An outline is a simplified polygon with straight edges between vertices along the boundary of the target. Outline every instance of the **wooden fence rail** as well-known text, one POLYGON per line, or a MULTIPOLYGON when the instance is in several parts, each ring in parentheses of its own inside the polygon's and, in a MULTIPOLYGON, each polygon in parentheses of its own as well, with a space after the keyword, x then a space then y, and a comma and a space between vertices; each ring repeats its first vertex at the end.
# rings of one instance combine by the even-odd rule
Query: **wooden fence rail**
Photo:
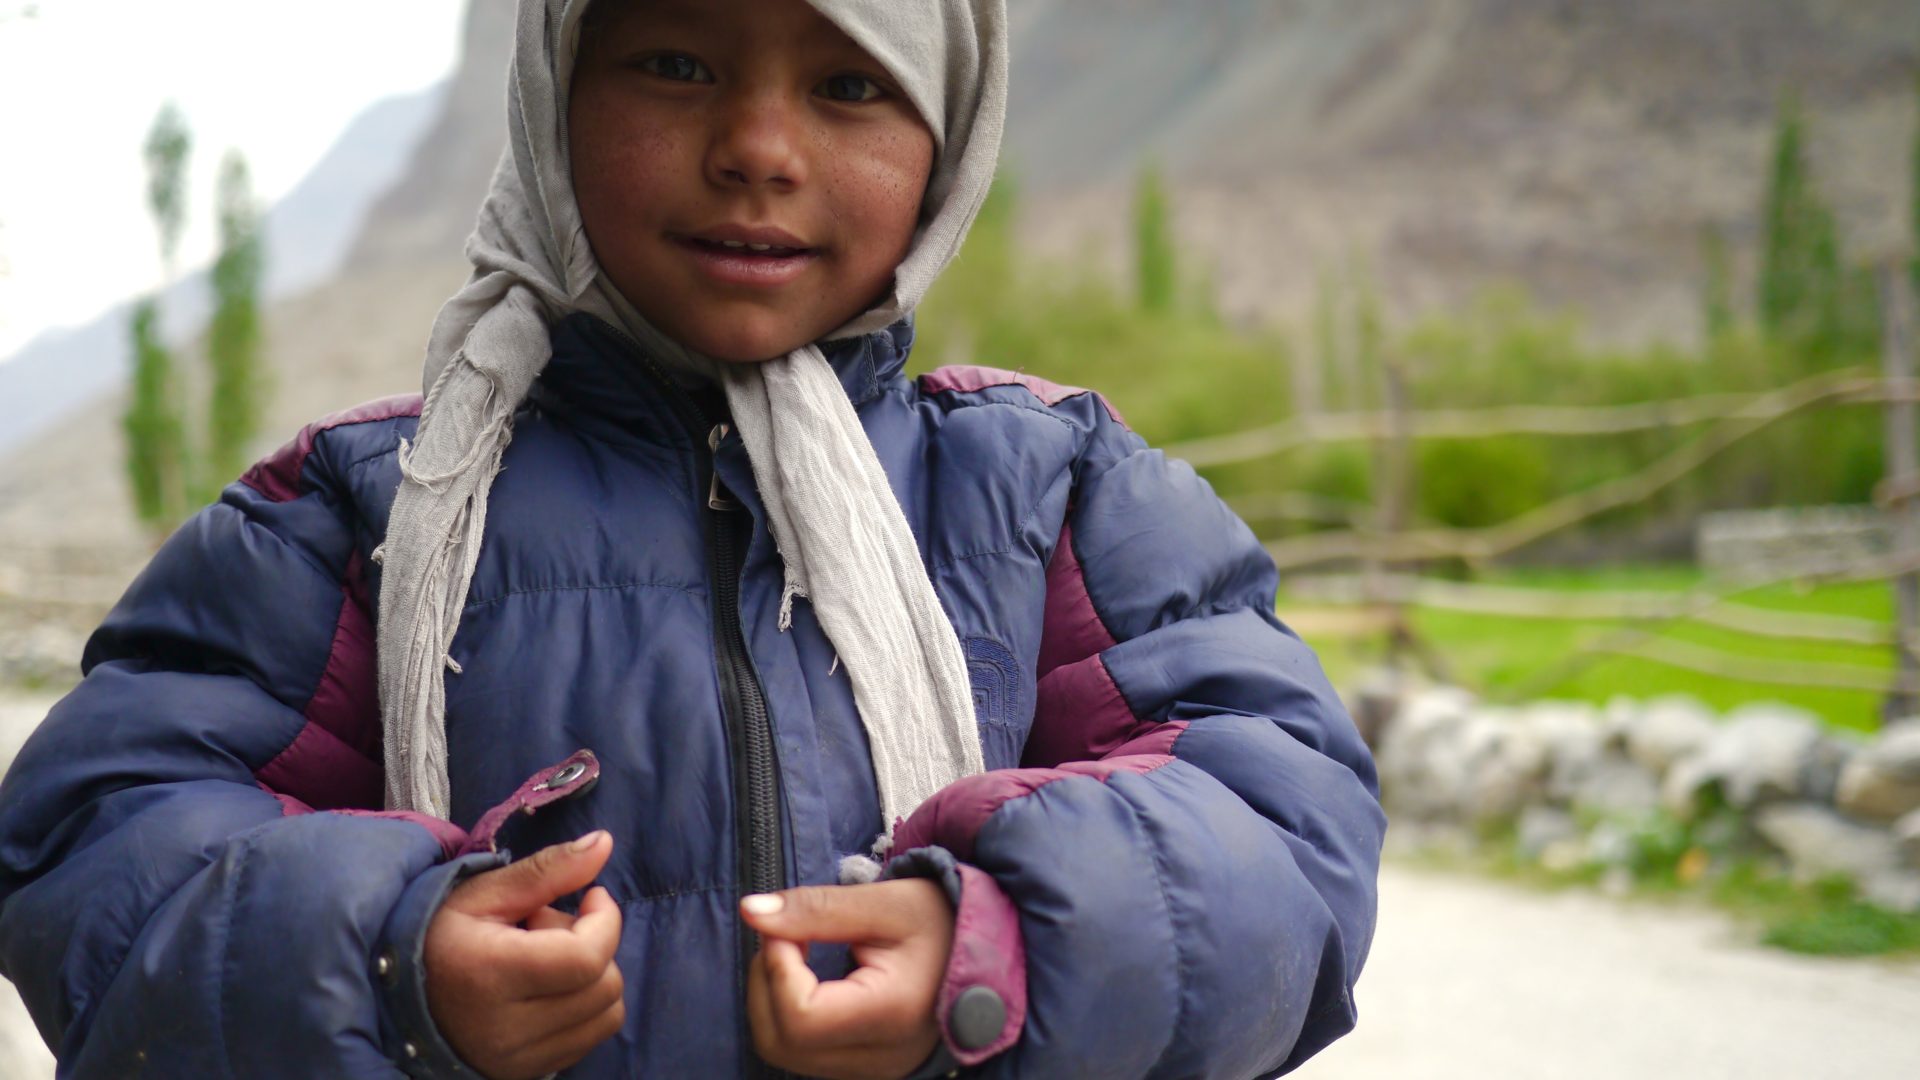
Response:
MULTIPOLYGON (((1559 437, 1605 435, 1690 426, 1717 420, 1770 419, 1779 390, 1752 393, 1728 393, 1610 406, 1497 406, 1481 408, 1415 410, 1408 414, 1407 436, 1416 439, 1465 439, 1504 435, 1559 437)), ((1395 421, 1390 410, 1303 415, 1260 428, 1166 445, 1163 452, 1201 468, 1257 460, 1304 446, 1328 443, 1383 440, 1393 434, 1395 421)), ((1920 379, 1893 380, 1877 377, 1867 369, 1857 368, 1824 373, 1816 378, 1846 381, 1831 404, 1858 405, 1920 400, 1920 379)))
POLYGON ((1720 591, 1709 589, 1684 592, 1628 591, 1589 593, 1450 582, 1399 574, 1374 582, 1372 597, 1366 580, 1345 574, 1297 579, 1289 587, 1289 598, 1345 606, 1365 606, 1376 601, 1470 614, 1532 619, 1579 621, 1694 621, 1753 636, 1868 646, 1892 646, 1896 640, 1894 628, 1885 622, 1854 617, 1783 612, 1730 601, 1720 591))
POLYGON ((1399 366, 1387 358, 1380 374, 1383 410, 1301 415, 1265 427, 1166 446, 1164 451, 1199 468, 1257 460, 1306 445, 1369 440, 1375 447, 1377 501, 1368 508, 1299 493, 1255 495, 1235 500, 1244 514, 1334 525, 1339 528, 1271 542, 1266 547, 1282 571, 1339 563, 1358 566, 1358 577, 1290 580, 1292 594, 1346 603, 1384 615, 1389 663, 1409 653, 1435 664, 1436 652, 1411 632, 1406 610, 1414 606, 1527 618, 1623 621, 1635 624, 1593 641, 1526 681, 1520 692, 1548 690, 1604 656, 1627 655, 1744 682, 1886 691, 1884 716, 1920 712, 1920 452, 1915 432, 1920 383, 1914 372, 1913 287, 1904 258, 1888 258, 1880 268, 1883 356, 1880 374, 1857 368, 1826 372, 1776 390, 1595 407, 1520 406, 1416 410, 1409 408, 1399 366), (1865 619, 1783 613, 1732 603, 1726 594, 1755 587, 1743 581, 1682 593, 1559 594, 1428 580, 1406 572, 1424 562, 1452 558, 1475 567, 1614 510, 1645 501, 1700 469, 1728 448, 1788 417, 1814 410, 1870 404, 1884 406, 1886 472, 1873 497, 1892 519, 1893 551, 1884 560, 1831 573, 1798 575, 1797 580, 1889 580, 1895 592, 1896 616, 1893 626, 1865 619), (1411 528, 1413 440, 1496 436, 1591 437, 1703 424, 1712 427, 1636 473, 1560 497, 1496 525, 1477 529, 1411 528), (1897 661, 1892 673, 1861 666, 1749 658, 1695 644, 1655 638, 1685 619, 1755 636, 1893 648, 1897 661))
POLYGON ((1679 481, 1739 441, 1788 416, 1881 388, 1884 380, 1864 378, 1848 371, 1815 376, 1783 389, 1760 395, 1737 415, 1725 418, 1703 435, 1637 473, 1556 499, 1499 525, 1478 529, 1418 529, 1387 535, 1358 531, 1320 533, 1269 543, 1268 550, 1282 570, 1355 559, 1400 562, 1453 558, 1479 563, 1509 553, 1532 542, 1606 512, 1640 502, 1679 481))

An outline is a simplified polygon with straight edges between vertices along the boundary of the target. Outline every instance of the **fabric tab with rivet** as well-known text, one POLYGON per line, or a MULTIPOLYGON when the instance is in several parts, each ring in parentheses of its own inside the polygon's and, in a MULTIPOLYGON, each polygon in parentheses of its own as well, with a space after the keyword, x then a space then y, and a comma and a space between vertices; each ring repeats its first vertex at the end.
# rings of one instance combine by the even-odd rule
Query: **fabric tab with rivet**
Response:
POLYGON ((1004 1027, 1007 1015, 1006 1005, 999 993, 989 987, 976 985, 968 988, 958 995, 948 1014, 948 1030, 956 1046, 967 1051, 983 1049, 993 1043, 1000 1035, 1004 1027))

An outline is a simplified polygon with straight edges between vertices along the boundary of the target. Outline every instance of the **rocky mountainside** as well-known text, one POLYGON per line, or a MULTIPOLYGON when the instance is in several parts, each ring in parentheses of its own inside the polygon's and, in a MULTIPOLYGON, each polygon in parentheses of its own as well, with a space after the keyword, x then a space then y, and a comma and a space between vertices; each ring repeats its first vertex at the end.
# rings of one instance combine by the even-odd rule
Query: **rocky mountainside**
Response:
MULTIPOLYGON (((1460 302, 1490 281, 1523 282, 1547 303, 1586 311, 1596 332, 1615 338, 1689 337, 1697 333, 1700 232, 1716 225, 1750 267, 1773 120, 1783 95, 1796 94, 1808 113, 1817 173, 1854 250, 1881 250, 1901 241, 1920 63, 1920 4, 1905 0, 1427 0, 1010 0, 1014 32, 1013 102, 1004 160, 1025 195, 1025 235, 1036 248, 1065 256, 1091 252, 1120 269, 1129 189, 1143 163, 1157 162, 1173 180, 1189 262, 1210 272, 1234 315, 1278 319, 1304 310, 1322 273, 1358 262, 1379 280, 1391 311, 1402 316, 1460 302)), ((446 114, 364 232, 359 254, 384 261, 460 247, 502 142, 499 106, 512 0, 475 0, 467 35, 468 58, 446 114)))
POLYGON ((1883 249, 1899 240, 1913 137, 1920 6, 1908 0, 1455 0, 1233 0, 1179 5, 1138 0, 1014 0, 1020 15, 1008 160, 1030 190, 1031 238, 1055 251, 1080 251, 1090 234, 1114 242, 1124 230, 1126 189, 1141 161, 1158 160, 1177 184, 1179 223, 1197 261, 1212 268, 1229 311, 1255 317, 1301 311, 1322 271, 1357 260, 1381 281, 1390 309, 1402 316, 1458 302, 1490 280, 1521 281, 1546 303, 1583 309, 1597 332, 1616 338, 1689 337, 1697 333, 1700 236, 1705 225, 1719 226, 1750 266, 1773 121, 1782 95, 1797 94, 1809 115, 1816 172, 1855 250, 1883 249))
MULTIPOLYGON (((1210 269, 1228 311, 1247 318, 1278 318, 1305 307, 1322 272, 1357 260, 1369 267, 1397 316, 1457 302, 1486 281, 1520 280, 1549 302, 1583 307, 1604 334, 1686 336, 1695 328, 1698 233, 1718 224, 1750 263, 1771 121, 1782 93, 1796 92, 1809 112, 1818 173, 1854 249, 1891 245, 1903 234, 1905 185, 1913 130, 1920 5, 1910 0, 1273 0, 1012 0, 1016 56, 1007 159, 1025 193, 1025 236, 1039 250, 1120 260, 1128 188, 1141 162, 1158 161, 1172 178, 1188 264, 1210 269)), ((459 253, 503 141, 502 100, 513 0, 472 0, 463 67, 398 180, 369 211, 335 280, 277 303, 268 319, 279 390, 268 426, 276 442, 311 416, 416 385, 419 353, 435 308, 465 276, 459 253)), ((106 398, 0 459, 0 682, 52 657, 64 673, 78 651, 71 638, 92 623, 147 551, 124 508, 115 401, 106 398)))

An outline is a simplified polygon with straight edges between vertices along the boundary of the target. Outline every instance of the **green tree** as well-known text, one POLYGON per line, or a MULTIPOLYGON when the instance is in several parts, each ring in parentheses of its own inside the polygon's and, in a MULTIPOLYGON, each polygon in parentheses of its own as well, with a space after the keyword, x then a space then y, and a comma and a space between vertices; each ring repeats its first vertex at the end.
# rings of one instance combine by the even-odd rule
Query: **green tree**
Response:
POLYGON ((1150 165, 1142 171, 1137 186, 1134 204, 1134 218, 1137 294, 1140 307, 1147 312, 1166 313, 1174 308, 1177 296, 1177 264, 1171 228, 1169 203, 1164 184, 1157 168, 1150 165))
MULTIPOLYGON (((123 419, 127 472, 137 515, 155 534, 164 535, 184 518, 188 504, 188 465, 178 367, 162 338, 158 293, 137 304, 131 323, 133 366, 128 403, 123 419)), ((181 112, 171 102, 159 111, 143 149, 148 173, 148 205, 158 236, 163 272, 162 292, 173 281, 180 237, 184 228, 187 167, 191 151, 191 136, 181 112)))
POLYGON ((127 449, 125 463, 136 513, 141 521, 162 535, 183 518, 186 504, 184 471, 185 439, 178 401, 177 380, 172 353, 160 340, 158 300, 148 296, 135 305, 131 326, 134 354, 128 405, 122 420, 127 449))
POLYGON ((1724 232, 1716 225, 1708 225, 1702 233, 1702 256, 1705 278, 1703 286, 1704 318, 1707 341, 1722 340, 1734 327, 1733 298, 1731 260, 1724 232))
POLYGON ((148 204, 158 233, 163 269, 169 280, 175 268, 180 238, 186 224, 186 197, 189 161, 192 147, 191 133, 181 112, 173 102, 163 105, 150 130, 143 150, 148 178, 147 192, 148 204))
POLYGON ((1764 209, 1765 240, 1759 284, 1758 307, 1762 327, 1774 340, 1796 346, 1805 359, 1819 359, 1837 347, 1846 319, 1847 290, 1835 218, 1819 194, 1808 163, 1802 114, 1797 100, 1790 96, 1782 100, 1777 122, 1772 166, 1764 209))
POLYGON ((1909 179, 1910 192, 1909 205, 1910 271, 1915 290, 1920 293, 1920 75, 1916 75, 1916 120, 1909 179))
POLYGON ((265 263, 258 211, 244 157, 231 151, 223 161, 218 183, 219 254, 210 274, 215 300, 208 341, 210 375, 202 501, 210 500, 223 485, 239 475, 247 463, 249 446, 258 433, 265 378, 261 357, 260 287, 265 263))
POLYGON ((1343 346, 1343 330, 1342 290, 1339 278, 1330 270, 1323 268, 1318 278, 1311 323, 1313 343, 1310 362, 1316 364, 1320 394, 1316 405, 1323 404, 1329 408, 1349 408, 1355 405, 1345 390, 1350 381, 1347 350, 1343 346))

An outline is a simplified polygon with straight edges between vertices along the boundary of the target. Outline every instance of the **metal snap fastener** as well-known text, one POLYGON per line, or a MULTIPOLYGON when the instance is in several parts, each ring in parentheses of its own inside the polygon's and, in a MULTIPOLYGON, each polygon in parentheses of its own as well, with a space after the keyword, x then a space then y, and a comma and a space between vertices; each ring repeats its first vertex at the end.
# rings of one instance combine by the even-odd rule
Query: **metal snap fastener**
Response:
POLYGON ((580 778, 587 770, 587 766, 580 762, 574 762, 565 766, 540 786, 549 790, 565 786, 580 778))
POLYGON ((416 1059, 420 1056, 418 1048, 414 1043, 409 1041, 403 1044, 403 1051, 406 1057, 410 1059, 416 1059))
POLYGON ((375 963, 375 972, 382 981, 390 984, 393 980, 395 975, 395 966, 390 954, 384 952, 377 956, 375 963))
POLYGON ((970 1051, 984 1049, 998 1039, 1005 1024, 1007 1009, 1002 997, 994 990, 985 986, 973 986, 963 991, 957 998, 949 1013, 948 1025, 954 1041, 961 1049, 970 1051))

